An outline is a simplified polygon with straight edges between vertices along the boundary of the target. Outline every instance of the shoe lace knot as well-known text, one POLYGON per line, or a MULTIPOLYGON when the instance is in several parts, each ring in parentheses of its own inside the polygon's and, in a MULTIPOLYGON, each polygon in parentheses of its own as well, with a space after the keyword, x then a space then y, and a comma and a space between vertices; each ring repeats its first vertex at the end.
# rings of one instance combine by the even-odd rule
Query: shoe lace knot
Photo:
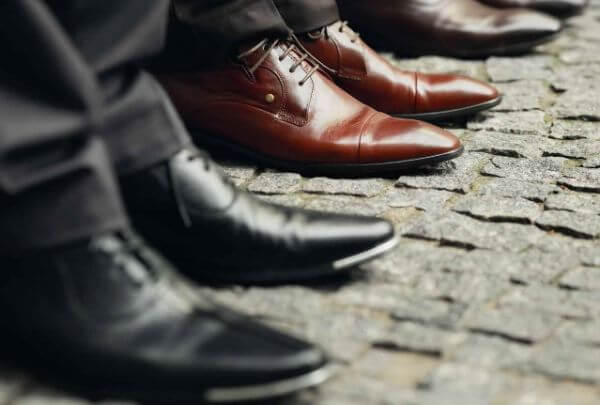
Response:
POLYGON ((262 40, 255 45, 243 52, 237 55, 238 59, 243 61, 253 54, 262 50, 262 55, 251 66, 247 66, 249 72, 253 74, 268 58, 272 50, 281 45, 285 49, 278 59, 281 62, 294 53, 297 57, 288 72, 293 73, 304 63, 308 63, 310 67, 307 71, 303 79, 299 81, 299 85, 303 86, 318 70, 322 69, 329 73, 331 70, 319 61, 311 53, 307 51, 295 35, 292 34, 284 40, 280 39, 272 39, 266 38, 262 40))

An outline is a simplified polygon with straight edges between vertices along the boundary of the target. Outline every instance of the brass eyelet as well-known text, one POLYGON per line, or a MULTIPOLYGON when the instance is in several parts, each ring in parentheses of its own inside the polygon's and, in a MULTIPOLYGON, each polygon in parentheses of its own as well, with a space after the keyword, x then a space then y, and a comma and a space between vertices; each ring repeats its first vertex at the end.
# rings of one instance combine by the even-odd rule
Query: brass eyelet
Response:
POLYGON ((265 101, 270 104, 274 103, 276 99, 275 95, 271 93, 269 93, 265 95, 265 101))

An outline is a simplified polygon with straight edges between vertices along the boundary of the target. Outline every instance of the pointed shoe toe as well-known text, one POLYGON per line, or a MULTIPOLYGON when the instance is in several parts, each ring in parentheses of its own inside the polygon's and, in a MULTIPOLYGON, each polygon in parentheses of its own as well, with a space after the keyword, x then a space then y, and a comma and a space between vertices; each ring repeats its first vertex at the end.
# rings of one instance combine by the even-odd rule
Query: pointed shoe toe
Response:
POLYGON ((503 45, 500 45, 498 54, 518 54, 529 50, 534 46, 548 42, 555 38, 563 29, 563 25, 561 21, 549 15, 540 12, 523 9, 508 9, 503 11, 498 15, 499 22, 502 21, 504 26, 503 45), (506 52, 501 52, 503 48, 506 52))
POLYGON ((403 160, 405 168, 409 168, 411 162, 416 166, 427 164, 434 164, 460 156, 463 151, 463 147, 459 139, 450 132, 430 124, 421 121, 393 118, 380 113, 377 119, 372 120, 370 125, 361 138, 360 159, 364 162, 379 162, 403 160))
POLYGON ((470 115, 495 107, 502 101, 502 97, 498 90, 489 84, 479 80, 463 76, 443 74, 424 74, 418 73, 416 83, 416 94, 415 113, 394 115, 400 118, 409 118, 428 121, 437 121, 470 115))

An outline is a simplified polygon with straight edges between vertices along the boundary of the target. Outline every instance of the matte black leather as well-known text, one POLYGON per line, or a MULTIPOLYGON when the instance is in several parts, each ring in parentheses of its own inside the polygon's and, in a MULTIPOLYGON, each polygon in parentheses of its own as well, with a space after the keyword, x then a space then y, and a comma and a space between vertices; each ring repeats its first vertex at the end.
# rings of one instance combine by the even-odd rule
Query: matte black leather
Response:
POLYGON ((322 276, 334 270, 334 262, 361 254, 394 239, 394 230, 390 223, 381 219, 324 213, 272 205, 233 187, 218 167, 206 157, 193 150, 184 150, 176 155, 166 164, 126 179, 122 182, 126 204, 136 229, 183 271, 195 278, 241 282, 283 281, 322 276))
POLYGON ((252 386, 297 377, 322 367, 326 361, 322 353, 308 344, 282 334, 215 305, 192 291, 188 284, 177 276, 165 262, 142 243, 131 236, 108 235, 61 250, 26 259, 9 261, 0 285, 0 301, 3 307, 2 326, 3 335, 10 332, 17 336, 55 373, 60 372, 110 396, 144 400, 175 399, 202 399, 206 389, 218 387, 252 386))

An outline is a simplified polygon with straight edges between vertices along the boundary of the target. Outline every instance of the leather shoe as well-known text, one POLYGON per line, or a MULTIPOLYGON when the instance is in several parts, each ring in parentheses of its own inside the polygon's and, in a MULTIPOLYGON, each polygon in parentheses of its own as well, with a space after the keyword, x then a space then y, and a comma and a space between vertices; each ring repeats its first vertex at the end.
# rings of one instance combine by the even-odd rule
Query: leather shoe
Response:
POLYGON ((473 114, 493 107, 499 104, 502 98, 496 89, 489 85, 480 81, 462 76, 447 74, 427 74, 401 70, 395 67, 361 40, 358 34, 348 27, 348 23, 339 21, 315 31, 299 37, 306 50, 322 63, 338 85, 354 97, 377 110, 398 117, 433 121, 473 114))
POLYGON ((191 278, 204 281, 246 283, 272 283, 308 280, 338 273, 385 253, 396 245, 394 227, 385 220, 317 212, 272 205, 237 189, 230 184, 218 166, 199 151, 185 148, 167 162, 150 170, 125 178, 122 182, 123 193, 130 216, 136 228, 147 240, 191 278))
POLYGON ((482 4, 474 0, 339 0, 340 14, 365 36, 367 42, 377 48, 384 48, 406 55, 424 55, 428 54, 457 57, 472 58, 487 57, 493 55, 512 55, 525 53, 535 46, 550 41, 562 30, 562 23, 551 16, 525 9, 497 9, 482 4))
POLYGON ((498 8, 516 8, 521 7, 533 9, 553 15, 560 18, 567 18, 576 15, 581 14, 587 5, 589 0, 478 0, 483 3, 498 8))
POLYGON ((159 74, 159 78, 191 131, 194 141, 200 144, 222 146, 268 166, 309 174, 336 176, 360 176, 394 171, 455 158, 462 153, 462 144, 453 134, 431 125, 416 121, 396 119, 376 111, 360 102, 341 89, 321 72, 321 64, 302 51, 294 39, 284 41, 266 39, 242 52, 234 61, 210 68, 159 74))
POLYGON ((21 343, 16 346, 51 370, 56 382, 94 397, 163 403, 202 402, 215 403, 260 400, 289 393, 322 382, 328 375, 325 358, 321 351, 308 344, 251 321, 230 311, 216 306, 191 289, 188 283, 180 279, 168 265, 134 236, 124 233, 96 237, 91 240, 23 259, 9 261, 0 284, 0 301, 2 305, 2 331, 16 336, 21 343))

